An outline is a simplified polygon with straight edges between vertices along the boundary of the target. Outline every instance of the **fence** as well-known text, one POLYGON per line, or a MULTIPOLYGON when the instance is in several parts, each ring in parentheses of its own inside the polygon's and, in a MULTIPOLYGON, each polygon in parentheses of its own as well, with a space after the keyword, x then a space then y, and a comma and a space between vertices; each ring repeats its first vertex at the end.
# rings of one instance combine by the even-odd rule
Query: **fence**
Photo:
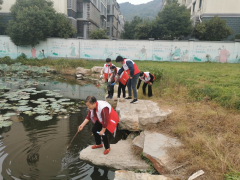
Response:
POLYGON ((9 56, 13 59, 16 59, 18 55, 24 54, 29 58, 37 58, 41 59, 45 57, 52 58, 56 58, 91 59, 104 60, 107 58, 115 59, 119 55, 125 58, 129 58, 135 60, 165 61, 184 62, 203 62, 207 61, 216 62, 240 63, 240 42, 227 42, 223 41, 215 42, 189 41, 163 41, 133 40, 94 40, 72 39, 48 38, 46 42, 42 42, 34 47, 28 46, 16 46, 13 44, 8 36, 0 36, 0 57, 9 56))

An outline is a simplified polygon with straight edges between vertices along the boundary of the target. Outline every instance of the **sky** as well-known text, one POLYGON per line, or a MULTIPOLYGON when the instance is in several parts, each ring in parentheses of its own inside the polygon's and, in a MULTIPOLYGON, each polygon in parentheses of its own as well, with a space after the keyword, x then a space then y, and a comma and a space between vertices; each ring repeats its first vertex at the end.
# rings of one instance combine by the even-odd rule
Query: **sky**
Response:
POLYGON ((118 3, 121 3, 128 2, 135 5, 140 4, 147 3, 153 0, 117 0, 118 3))

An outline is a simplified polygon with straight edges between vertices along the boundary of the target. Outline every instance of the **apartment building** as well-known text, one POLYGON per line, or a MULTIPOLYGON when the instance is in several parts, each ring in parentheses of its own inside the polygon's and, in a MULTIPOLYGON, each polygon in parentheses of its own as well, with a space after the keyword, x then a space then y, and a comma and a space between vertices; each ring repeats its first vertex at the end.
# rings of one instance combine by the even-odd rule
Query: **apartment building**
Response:
MULTIPOLYGON (((235 36, 235 35, 240 33, 240 13, 239 9, 240 5, 240 0, 178 0, 178 1, 181 5, 185 5, 189 11, 191 15, 191 19, 193 20, 193 24, 200 23, 204 20, 208 20, 216 16, 220 17, 221 19, 225 19, 227 24, 232 30, 235 33, 228 38, 229 39, 230 39, 235 36)), ((164 5, 166 4, 166 0, 164 0, 164 5)))
MULTIPOLYGON (((65 15, 70 21, 72 25, 77 31, 77 37, 89 38, 90 32, 98 28, 105 29, 111 29, 111 33, 109 33, 109 37, 113 37, 116 38, 120 37, 120 34, 122 30, 120 27, 125 25, 124 23, 120 26, 120 22, 118 17, 120 13, 120 9, 118 3, 114 0, 115 1, 110 7, 111 0, 52 0, 54 4, 54 7, 56 11, 65 15), (111 26, 107 26, 107 21, 109 15, 112 20, 111 26), (115 20, 112 16, 116 17, 115 20), (108 9, 110 13, 108 13, 108 9)), ((6 21, 10 19, 9 13, 11 7, 17 0, 5 0, 2 6, 2 10, 0 10, 0 15, 6 15, 6 21)))

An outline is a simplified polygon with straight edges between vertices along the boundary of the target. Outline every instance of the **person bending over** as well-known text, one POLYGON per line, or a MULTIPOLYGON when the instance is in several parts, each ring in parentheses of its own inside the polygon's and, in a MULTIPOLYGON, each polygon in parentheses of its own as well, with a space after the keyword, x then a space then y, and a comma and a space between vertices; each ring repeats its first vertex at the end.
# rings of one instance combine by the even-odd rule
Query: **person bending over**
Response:
POLYGON ((105 149, 104 152, 105 155, 109 153, 110 149, 109 139, 110 135, 111 135, 115 134, 118 122, 119 122, 119 118, 117 113, 116 112, 108 102, 104 101, 97 101, 97 99, 93 96, 88 96, 86 99, 86 105, 89 109, 88 114, 86 118, 82 124, 78 127, 78 131, 79 133, 90 120, 94 125, 92 129, 96 144, 92 146, 92 149, 100 148, 104 147, 101 141, 101 135, 102 137, 105 149))
POLYGON ((110 81, 114 83, 111 84, 112 87, 114 87, 115 83, 119 82, 118 91, 118 96, 116 97, 120 98, 121 94, 121 90, 123 93, 123 98, 127 97, 126 96, 126 91, 125 91, 128 80, 128 78, 129 78, 127 73, 124 70, 118 78, 116 78, 117 73, 119 72, 120 68, 119 68, 114 65, 113 64, 110 68, 112 72, 111 77, 110 75, 109 81, 110 83, 110 81))
MULTIPOLYGON (((104 66, 101 72, 100 78, 103 78, 103 73, 104 75, 104 79, 106 83, 107 83, 110 76, 111 76, 111 72, 110 67, 113 65, 110 58, 107 58, 106 60, 106 64, 104 64, 104 66)), ((107 98, 111 98, 113 95, 109 90, 108 92, 108 94, 107 98)))
POLYGON ((136 64, 130 59, 126 59, 120 56, 119 55, 116 59, 116 62, 122 65, 122 68, 118 71, 117 75, 118 77, 123 73, 121 72, 126 71, 130 77, 129 77, 127 85, 128 89, 129 97, 125 99, 132 99, 132 91, 133 89, 134 99, 131 103, 137 103, 137 91, 136 87, 137 81, 139 77, 139 70, 136 64))
POLYGON ((151 97, 152 95, 152 85, 155 79, 155 76, 152 74, 148 72, 145 72, 141 71, 140 74, 138 83, 137 87, 137 91, 139 88, 142 80, 144 83, 142 87, 143 93, 145 96, 146 94, 146 87, 148 84, 148 97, 151 97))

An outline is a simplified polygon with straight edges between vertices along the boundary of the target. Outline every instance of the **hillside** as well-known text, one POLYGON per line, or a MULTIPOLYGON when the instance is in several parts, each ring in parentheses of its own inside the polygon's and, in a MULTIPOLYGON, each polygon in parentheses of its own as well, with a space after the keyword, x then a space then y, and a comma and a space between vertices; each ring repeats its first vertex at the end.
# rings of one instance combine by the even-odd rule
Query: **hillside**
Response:
POLYGON ((160 11, 162 6, 162 1, 164 0, 154 0, 145 4, 135 5, 134 5, 128 2, 118 4, 120 5, 120 7, 121 11, 124 17, 127 21, 131 21, 134 17, 134 16, 138 16, 142 18, 146 18, 149 17, 150 19, 154 19, 159 11, 160 11))

